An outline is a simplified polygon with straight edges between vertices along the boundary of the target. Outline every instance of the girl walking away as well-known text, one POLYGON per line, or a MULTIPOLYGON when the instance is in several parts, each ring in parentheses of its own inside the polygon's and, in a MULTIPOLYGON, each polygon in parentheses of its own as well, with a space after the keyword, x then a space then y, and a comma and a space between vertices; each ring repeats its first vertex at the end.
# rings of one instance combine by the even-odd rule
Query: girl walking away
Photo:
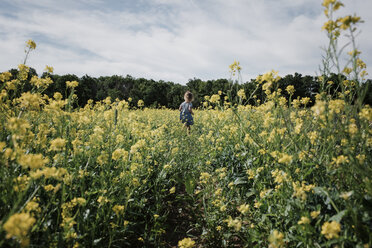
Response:
POLYGON ((190 126, 194 124, 193 117, 191 116, 195 113, 193 113, 192 108, 193 94, 189 91, 187 91, 184 95, 184 100, 186 100, 182 103, 181 104, 179 108, 180 112, 180 119, 182 123, 183 123, 187 130, 187 134, 189 135, 190 133, 190 126))

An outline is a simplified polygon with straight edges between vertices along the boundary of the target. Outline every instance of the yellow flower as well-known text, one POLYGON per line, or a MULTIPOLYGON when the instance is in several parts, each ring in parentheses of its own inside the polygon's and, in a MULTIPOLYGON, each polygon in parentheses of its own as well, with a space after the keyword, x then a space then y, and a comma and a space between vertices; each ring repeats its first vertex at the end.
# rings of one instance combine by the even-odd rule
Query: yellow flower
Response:
POLYGON ((235 231, 239 232, 242 226, 242 224, 241 220, 237 219, 232 219, 232 218, 230 215, 229 218, 226 220, 224 221, 228 223, 228 227, 233 227, 235 231))
POLYGON ((264 198, 273 190, 271 189, 265 189, 261 191, 260 194, 260 198, 264 198))
POLYGON ((316 101, 315 105, 310 109, 314 112, 314 115, 319 116, 323 114, 325 110, 325 102, 323 101, 316 101))
POLYGON ((26 93, 22 93, 21 97, 17 99, 17 102, 19 102, 21 108, 32 110, 38 110, 40 109, 40 105, 44 102, 43 101, 40 94, 36 93, 24 92, 26 93))
POLYGON ((327 9, 331 3, 332 4, 336 2, 336 0, 324 0, 322 4, 322 6, 326 7, 327 9))
POLYGON ((119 148, 115 150, 112 154, 112 159, 116 161, 123 157, 124 158, 126 158, 127 157, 129 153, 123 149, 121 148, 119 148))
POLYGON ((32 40, 31 39, 26 42, 26 47, 30 49, 30 50, 34 50, 36 47, 36 43, 32 40))
POLYGON ((202 172, 199 179, 200 179, 201 183, 207 183, 208 179, 212 176, 210 174, 206 172, 202 172))
POLYGON ((23 64, 19 64, 18 67, 19 70, 18 77, 19 80, 26 80, 28 78, 28 74, 30 69, 29 67, 23 64))
POLYGON ((43 70, 51 74, 52 74, 54 70, 55 69, 51 66, 46 65, 45 69, 43 70))
POLYGON ((316 140, 318 137, 318 133, 315 131, 311 131, 313 132, 309 132, 307 136, 309 137, 310 141, 311 144, 314 145, 316 140))
POLYGON ((54 186, 51 184, 44 186, 44 189, 49 192, 50 191, 54 190, 54 186))
POLYGON ((100 203, 100 205, 106 203, 108 203, 110 200, 103 196, 99 196, 97 200, 98 203, 100 203))
MULTIPOLYGON (((279 81, 280 79, 280 78, 277 71, 272 70, 272 71, 266 73, 257 77, 256 80, 257 81, 261 84, 261 83, 265 82, 265 81, 270 83, 279 81)), ((265 89, 263 87, 263 90, 269 89, 267 88, 271 86, 271 84, 268 84, 265 89)))
POLYGON ((211 103, 218 103, 220 100, 220 95, 216 94, 215 94, 211 96, 209 100, 211 103))
POLYGON ((352 68, 348 67, 346 67, 343 69, 343 73, 347 75, 348 75, 352 72, 352 68))
POLYGON ((0 152, 4 152, 3 151, 6 146, 6 143, 4 142, 0 142, 0 152))
POLYGON ((284 243, 283 239, 284 237, 283 233, 280 232, 276 230, 274 230, 270 235, 268 239, 269 243, 270 243, 269 248, 279 248, 284 247, 284 243))
POLYGON ((178 243, 178 247, 181 248, 191 248, 195 246, 195 241, 194 241, 190 238, 185 238, 181 240, 178 243))
POLYGON ((355 119, 350 119, 350 123, 348 127, 349 131, 349 132, 351 135, 351 136, 356 134, 358 131, 358 127, 357 127, 355 119))
POLYGON ((18 160, 19 164, 25 169, 27 168, 34 169, 38 169, 42 167, 49 162, 49 159, 47 158, 44 159, 42 155, 43 154, 22 154, 18 160))
POLYGON ((9 80, 12 76, 12 74, 8 71, 6 72, 4 72, 0 74, 0 81, 5 82, 9 80))
POLYGON ((64 168, 58 168, 58 169, 55 167, 44 167, 44 168, 33 171, 30 172, 30 176, 34 179, 37 179, 43 176, 45 176, 46 179, 50 178, 54 178, 57 180, 62 180, 69 175, 66 169, 64 168))
POLYGON ((299 108, 300 106, 300 100, 298 99, 294 99, 292 102, 292 106, 295 108, 299 108))
POLYGON ((38 78, 37 76, 33 76, 30 81, 30 84, 37 87, 38 88, 46 88, 51 84, 54 82, 49 77, 43 78, 38 78))
POLYGON ((336 222, 337 221, 334 221, 330 222, 326 222, 322 225, 322 229, 321 234, 326 235, 324 236, 328 239, 338 238, 339 236, 339 232, 341 231, 341 227, 340 223, 336 222))
POLYGON ((254 204, 255 209, 256 208, 261 208, 259 207, 263 204, 261 202, 257 202, 257 200, 254 204))
POLYGON ((143 107, 144 105, 144 101, 142 100, 138 100, 137 105, 139 107, 143 107))
POLYGON ((279 160, 278 161, 279 163, 288 164, 292 162, 292 158, 293 156, 286 154, 282 154, 279 160))
POLYGON ((246 95, 245 94, 244 89, 241 89, 237 92, 237 96, 241 98, 242 99, 246 99, 246 95))
POLYGON ((252 169, 248 169, 246 172, 248 176, 248 179, 253 179, 255 175, 255 173, 252 169))
POLYGON ((239 73, 241 69, 240 64, 241 63, 235 60, 234 61, 230 66, 229 65, 230 71, 232 74, 233 75, 235 76, 236 71, 237 72, 239 73))
POLYGON ((292 182, 293 189, 294 191, 293 196, 299 198, 303 201, 305 201, 307 198, 306 192, 308 192, 312 190, 315 186, 311 184, 307 185, 306 185, 304 181, 303 181, 301 185, 299 182, 292 182))
POLYGON ((9 119, 7 124, 7 128, 11 131, 20 135, 25 135, 27 131, 30 127, 30 124, 25 120, 13 117, 9 119))
MULTIPOLYGON (((287 181, 287 173, 284 172, 284 171, 276 169, 277 170, 272 171, 271 173, 273 178, 275 178, 274 181, 276 183, 281 184, 286 181, 287 181)), ((298 169, 297 167, 296 171, 298 169)))
POLYGON ((50 141, 50 149, 48 150, 53 151, 58 151, 62 150, 65 146, 66 144, 66 140, 62 138, 57 138, 55 139, 50 141))
POLYGON ((359 113, 359 117, 364 120, 371 122, 372 120, 372 108, 367 105, 363 107, 359 113))
POLYGON ((12 237, 16 238, 20 241, 22 246, 27 246, 29 241, 28 237, 28 233, 31 228, 36 221, 36 219, 32 217, 29 213, 17 213, 13 215, 4 223, 3 227, 6 232, 7 232, 6 237, 8 239, 12 237))
POLYGON ((293 95, 295 91, 295 89, 293 85, 288 85, 286 88, 286 92, 287 90, 288 94, 293 95))
POLYGON ((356 16, 352 16, 348 15, 349 16, 346 16, 342 18, 338 18, 337 21, 338 22, 340 23, 340 28, 344 30, 348 29, 351 25, 351 24, 355 24, 359 22, 361 22, 361 18, 356 16))
POLYGON ((175 186, 174 188, 173 186, 169 191, 170 194, 174 194, 176 190, 175 186))
POLYGON ((300 220, 299 222, 298 220, 298 224, 301 225, 305 225, 310 223, 310 219, 307 217, 302 216, 300 220))
POLYGON ((365 61, 364 63, 362 60, 358 58, 356 62, 358 67, 361 69, 365 69, 366 67, 365 61))
POLYGON ((313 219, 315 219, 319 216, 320 212, 321 211, 312 211, 310 214, 313 219))
POLYGON ((133 178, 132 180, 132 184, 135 186, 140 186, 140 182, 139 182, 138 178, 133 178))
POLYGON ((59 92, 55 92, 53 96, 54 99, 57 100, 62 100, 63 97, 61 93, 59 92))
POLYGON ((22 175, 24 176, 20 176, 12 180, 17 184, 13 186, 14 191, 18 192, 23 191, 28 187, 29 183, 31 178, 26 175, 22 175))
POLYGON ((169 169, 173 166, 169 164, 165 164, 163 167, 164 171, 165 170, 169 169))
POLYGON ((329 107, 330 113, 334 113, 338 114, 342 112, 343 112, 343 111, 345 107, 345 101, 340 99, 335 99, 337 100, 330 100, 329 105, 329 107))
POLYGON ((341 199, 342 197, 344 200, 348 200, 351 195, 353 194, 353 191, 348 191, 350 192, 344 192, 338 196, 340 196, 341 199))
POLYGON ((364 155, 358 154, 356 157, 356 159, 360 162, 358 163, 363 164, 365 160, 366 156, 363 154, 364 155))
POLYGON ((342 164, 348 163, 349 161, 348 157, 343 155, 341 155, 336 158, 332 158, 332 160, 331 164, 333 164, 337 166, 338 166, 342 164))
POLYGON ((238 207, 238 211, 242 213, 243 214, 247 213, 249 210, 249 205, 247 204, 243 204, 238 207))
POLYGON ((302 104, 306 106, 309 102, 311 102, 309 97, 303 97, 300 101, 302 104))
POLYGON ((77 87, 79 83, 76 81, 66 81, 66 84, 67 88, 76 88, 77 87))
POLYGON ((83 198, 81 197, 77 197, 79 198, 75 198, 71 200, 71 203, 75 205, 79 205, 82 206, 86 204, 86 200, 83 198))
POLYGON ((124 212, 124 206, 120 205, 116 205, 112 208, 113 210, 116 214, 118 216, 124 212))
POLYGON ((30 212, 32 211, 36 212, 40 212, 41 210, 38 203, 35 201, 30 201, 30 203, 29 201, 25 207, 26 212, 30 212))

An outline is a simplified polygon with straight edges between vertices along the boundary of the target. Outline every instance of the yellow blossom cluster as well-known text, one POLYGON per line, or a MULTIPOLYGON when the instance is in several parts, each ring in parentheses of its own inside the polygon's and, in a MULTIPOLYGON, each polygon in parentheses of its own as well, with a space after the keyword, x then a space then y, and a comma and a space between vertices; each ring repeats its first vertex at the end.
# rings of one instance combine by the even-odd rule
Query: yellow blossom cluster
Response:
POLYGON ((300 185, 300 182, 292 182, 293 189, 294 191, 293 196, 302 200, 303 201, 305 201, 307 199, 307 195, 306 193, 311 191, 315 186, 311 184, 308 184, 307 186, 306 182, 302 182, 300 185))
POLYGON ((340 223, 339 223, 335 221, 330 221, 332 222, 326 222, 322 225, 322 229, 321 234, 323 234, 327 239, 331 239, 338 238, 339 236, 339 232, 341 231, 341 227, 340 223))
POLYGON ((308 217, 302 216, 300 220, 298 222, 299 225, 305 225, 310 224, 310 219, 308 217))
POLYGON ((20 241, 22 247, 25 247, 29 245, 29 239, 28 235, 30 230, 36 221, 37 220, 28 213, 17 213, 11 216, 10 216, 8 220, 4 223, 3 227, 6 232, 7 232, 6 236, 7 240, 13 237, 20 241))
POLYGON ((208 183, 208 181, 211 176, 210 174, 206 172, 202 172, 200 175, 200 179, 199 177, 201 183, 204 184, 208 183))
POLYGON ((283 233, 282 233, 277 230, 273 230, 273 231, 270 235, 268 239, 269 243, 270 243, 269 246, 271 248, 279 248, 284 247, 284 240, 283 242, 284 237, 283 233))
POLYGON ((241 230, 242 226, 242 221, 240 219, 236 218, 234 219, 230 216, 227 217, 229 218, 224 221, 227 222, 228 227, 234 228, 234 230, 238 232, 239 231, 241 230))
POLYGON ((76 81, 66 81, 66 87, 69 88, 75 88, 80 84, 76 81))
POLYGON ((195 245, 195 241, 194 241, 190 238, 185 238, 181 240, 178 243, 178 247, 181 248, 193 248, 195 245))
POLYGON ((31 39, 26 42, 27 47, 34 50, 35 48, 36 50, 36 43, 32 40, 31 39))
POLYGON ((45 179, 51 178, 55 178, 57 180, 62 180, 67 177, 70 176, 65 168, 48 167, 44 167, 44 168, 36 170, 37 171, 31 171, 30 174, 31 178, 36 179, 37 179, 43 176, 45 177, 45 179))
POLYGON ((38 169, 45 166, 49 161, 49 159, 47 158, 43 158, 43 155, 41 154, 22 154, 18 160, 19 164, 24 168, 29 168, 33 170, 36 169, 38 169))
POLYGON ((116 205, 111 209, 117 214, 115 215, 119 216, 124 213, 124 206, 122 205, 116 205))
POLYGON ((235 74, 240 72, 241 71, 240 62, 235 60, 234 61, 234 62, 229 66, 231 74, 234 76, 235 76, 235 74))

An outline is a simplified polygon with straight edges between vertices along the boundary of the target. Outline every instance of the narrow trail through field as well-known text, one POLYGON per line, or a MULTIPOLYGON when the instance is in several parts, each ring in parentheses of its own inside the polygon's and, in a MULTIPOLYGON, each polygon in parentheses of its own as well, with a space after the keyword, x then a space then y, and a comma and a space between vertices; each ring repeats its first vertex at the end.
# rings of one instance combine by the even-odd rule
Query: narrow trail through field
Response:
POLYGON ((167 226, 170 228, 167 231, 167 241, 169 247, 176 247, 178 241, 186 237, 192 236, 196 237, 200 236, 200 228, 196 224, 201 222, 203 217, 202 204, 200 200, 194 194, 199 178, 201 163, 202 163, 201 156, 203 156, 201 147, 201 143, 198 138, 200 137, 202 130, 200 126, 193 126, 190 135, 186 135, 186 129, 182 127, 177 130, 174 137, 178 142, 179 155, 176 159, 177 172, 172 176, 177 185, 177 189, 173 199, 170 201, 169 212, 167 219, 167 226))

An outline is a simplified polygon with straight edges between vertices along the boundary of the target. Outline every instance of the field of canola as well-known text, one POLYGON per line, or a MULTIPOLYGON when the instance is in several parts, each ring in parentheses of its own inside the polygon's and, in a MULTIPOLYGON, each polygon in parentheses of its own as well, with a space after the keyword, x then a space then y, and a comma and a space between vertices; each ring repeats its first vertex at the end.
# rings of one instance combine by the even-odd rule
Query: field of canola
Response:
MULTIPOLYGON (((70 246, 96 247, 151 246, 165 247, 176 244, 180 239, 188 248, 195 244, 214 247, 251 246, 263 247, 271 243, 273 247, 304 245, 311 247, 329 246, 334 243, 348 246, 371 243, 371 150, 372 140, 371 133, 372 109, 366 105, 357 113, 355 107, 339 99, 326 101, 318 100, 312 108, 275 104, 273 100, 258 106, 239 106, 195 111, 195 123, 188 137, 178 120, 178 111, 153 109, 128 110, 126 101, 112 102, 108 99, 75 111, 68 111, 69 99, 62 99, 60 94, 56 93, 54 99, 41 100, 37 103, 23 99, 18 108, 8 109, 1 117, 1 198, 2 238, 1 245, 30 244, 37 246, 63 247, 70 246)), ((210 99, 219 99, 217 94, 210 99)))
MULTIPOLYGON (((274 71, 258 77, 268 97, 264 103, 253 106, 234 105, 220 99, 226 92, 205 97, 204 109, 195 110, 194 122, 189 137, 179 122, 177 110, 141 108, 130 109, 128 102, 110 99, 95 103, 90 102, 82 109, 71 109, 77 82, 66 82, 68 89, 66 100, 57 91, 51 99, 42 94, 42 89, 53 83, 47 79, 32 77, 33 90, 16 97, 16 89, 27 79, 28 67, 20 64, 18 78, 11 81, 9 73, 1 73, 2 88, 0 99, 0 247, 257 247, 371 247, 372 243, 372 108, 354 103, 349 97, 355 88, 352 84, 345 83, 345 91, 337 96, 329 96, 326 90, 317 95, 315 105, 308 108, 309 98, 286 100, 278 89, 278 77, 274 71)), ((248 97, 240 90, 238 95, 241 101, 248 97)), ((337 1, 323 1, 329 6, 336 6, 337 1)), ((293 94, 295 88, 287 87, 288 94, 293 94)))

